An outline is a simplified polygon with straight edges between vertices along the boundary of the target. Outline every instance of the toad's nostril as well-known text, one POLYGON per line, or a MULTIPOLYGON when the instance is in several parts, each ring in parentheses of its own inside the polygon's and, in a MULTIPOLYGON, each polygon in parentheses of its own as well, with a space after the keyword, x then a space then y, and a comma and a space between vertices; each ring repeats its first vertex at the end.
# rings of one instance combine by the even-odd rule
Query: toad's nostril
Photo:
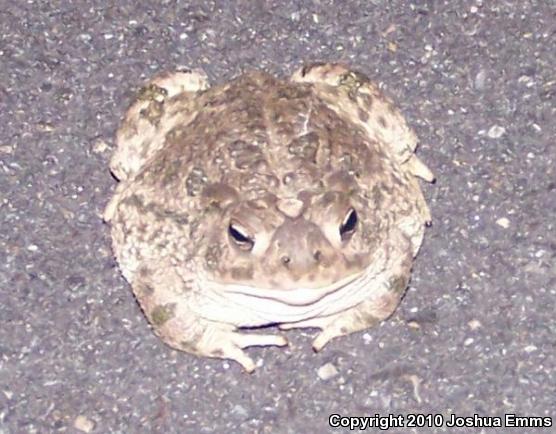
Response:
POLYGON ((282 256, 281 259, 282 263, 286 266, 291 262, 291 258, 288 256, 282 256))
POLYGON ((315 260, 315 261, 319 262, 321 260, 322 256, 322 254, 320 250, 316 250, 313 255, 313 256, 315 260))

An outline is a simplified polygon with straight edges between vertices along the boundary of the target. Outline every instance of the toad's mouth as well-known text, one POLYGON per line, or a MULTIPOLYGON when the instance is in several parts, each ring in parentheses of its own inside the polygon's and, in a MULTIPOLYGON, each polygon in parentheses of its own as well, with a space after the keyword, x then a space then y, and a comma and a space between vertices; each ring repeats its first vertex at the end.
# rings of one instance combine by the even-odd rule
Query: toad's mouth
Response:
POLYGON ((313 304, 330 294, 338 291, 343 288, 356 285, 363 280, 362 277, 365 273, 365 270, 351 275, 325 286, 313 288, 296 287, 285 290, 279 290, 271 288, 257 287, 248 285, 234 284, 227 284, 221 288, 227 297, 236 298, 246 297, 271 300, 284 303, 293 306, 304 306, 313 304))
POLYGON ((203 305, 202 316, 215 321, 225 322, 228 317, 231 323, 242 326, 258 326, 273 323, 282 323, 299 321, 314 317, 330 315, 353 307, 369 297, 369 292, 384 286, 383 267, 374 264, 360 272, 346 277, 332 284, 317 288, 302 288, 292 289, 288 291, 234 284, 225 284, 214 282, 205 282, 203 294, 203 305))

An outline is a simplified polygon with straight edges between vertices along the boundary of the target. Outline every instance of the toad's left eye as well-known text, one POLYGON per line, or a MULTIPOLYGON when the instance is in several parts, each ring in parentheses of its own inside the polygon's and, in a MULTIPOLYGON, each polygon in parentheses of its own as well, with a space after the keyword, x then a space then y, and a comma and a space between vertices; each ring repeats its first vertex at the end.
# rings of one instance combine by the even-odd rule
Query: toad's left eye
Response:
POLYGON ((238 224, 234 222, 230 222, 228 229, 229 236, 239 248, 246 251, 250 251, 253 247, 255 243, 254 237, 249 235, 247 231, 243 227, 238 224))
POLYGON ((347 213, 344 219, 339 228, 340 236, 343 242, 348 239, 352 236, 356 229, 358 218, 356 211, 352 207, 347 213))

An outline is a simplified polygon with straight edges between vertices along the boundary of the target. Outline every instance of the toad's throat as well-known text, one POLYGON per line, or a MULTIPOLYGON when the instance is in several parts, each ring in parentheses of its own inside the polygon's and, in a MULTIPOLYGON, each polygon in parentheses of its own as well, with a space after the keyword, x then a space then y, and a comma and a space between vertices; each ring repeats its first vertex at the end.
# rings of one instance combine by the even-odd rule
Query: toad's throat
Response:
POLYGON ((374 264, 362 272, 349 276, 334 283, 320 288, 299 288, 286 291, 267 288, 260 288, 243 285, 210 282, 203 293, 204 297, 203 316, 214 321, 222 321, 222 318, 229 318, 229 322, 242 326, 258 326, 273 323, 281 323, 294 322, 316 317, 330 315, 353 307, 369 297, 369 292, 384 287, 383 267, 374 264))
POLYGON ((328 295, 350 286, 355 286, 361 279, 364 272, 359 272, 325 286, 314 288, 310 288, 298 287, 286 290, 256 287, 247 285, 233 284, 228 284, 221 288, 228 298, 233 298, 252 297, 258 299, 266 299, 284 303, 293 306, 304 306, 314 304, 328 295))

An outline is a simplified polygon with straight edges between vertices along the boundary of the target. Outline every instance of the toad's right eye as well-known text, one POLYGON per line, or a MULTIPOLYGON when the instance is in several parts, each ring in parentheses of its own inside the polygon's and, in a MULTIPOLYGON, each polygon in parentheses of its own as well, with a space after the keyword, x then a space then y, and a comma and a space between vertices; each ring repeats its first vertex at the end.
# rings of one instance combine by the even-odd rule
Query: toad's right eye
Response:
POLYGON ((229 223, 228 232, 231 239, 240 249, 248 251, 252 249, 254 245, 255 241, 253 236, 249 235, 247 231, 242 227, 236 223, 229 223))

